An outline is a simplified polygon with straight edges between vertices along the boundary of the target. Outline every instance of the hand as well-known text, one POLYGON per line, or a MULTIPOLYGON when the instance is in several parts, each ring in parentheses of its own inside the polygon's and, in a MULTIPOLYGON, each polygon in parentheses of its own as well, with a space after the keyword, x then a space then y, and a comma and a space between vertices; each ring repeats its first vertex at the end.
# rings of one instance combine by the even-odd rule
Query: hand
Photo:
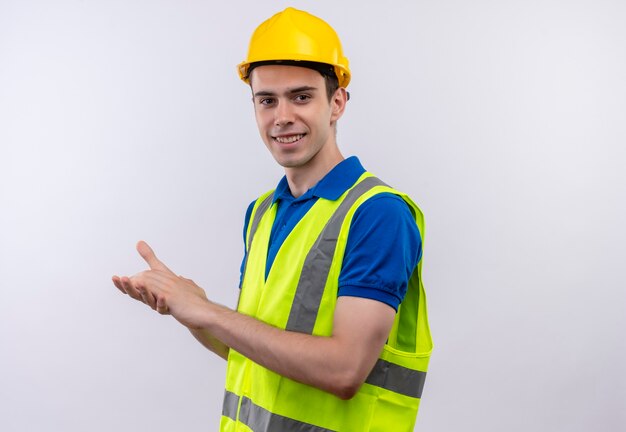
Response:
POLYGON ((211 303, 207 298, 204 290, 191 280, 175 274, 162 262, 156 256, 153 251, 147 243, 140 241, 137 245, 138 252, 147 263, 150 269, 130 277, 122 276, 112 276, 113 283, 121 291, 131 297, 148 305, 153 309, 162 314, 171 314, 184 325, 190 328, 200 328, 207 310, 211 303))

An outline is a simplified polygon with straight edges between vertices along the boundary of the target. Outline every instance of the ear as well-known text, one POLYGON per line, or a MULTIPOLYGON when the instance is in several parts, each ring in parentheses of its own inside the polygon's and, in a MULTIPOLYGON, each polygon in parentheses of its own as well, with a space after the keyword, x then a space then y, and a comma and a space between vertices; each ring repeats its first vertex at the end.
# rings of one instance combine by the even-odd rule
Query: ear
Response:
POLYGON ((343 114, 345 110, 348 99, 348 94, 346 89, 340 86, 335 92, 330 102, 331 106, 331 122, 336 122, 343 114))

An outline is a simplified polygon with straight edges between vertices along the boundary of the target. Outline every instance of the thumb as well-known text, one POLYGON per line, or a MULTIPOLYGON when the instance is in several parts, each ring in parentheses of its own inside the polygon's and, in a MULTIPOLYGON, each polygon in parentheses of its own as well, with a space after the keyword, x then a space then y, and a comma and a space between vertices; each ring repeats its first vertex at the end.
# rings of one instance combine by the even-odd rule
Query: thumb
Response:
POLYGON ((147 243, 143 241, 139 241, 136 246, 137 250, 141 256, 147 263, 152 270, 157 270, 166 271, 171 273, 171 270, 162 262, 158 259, 152 249, 147 243))

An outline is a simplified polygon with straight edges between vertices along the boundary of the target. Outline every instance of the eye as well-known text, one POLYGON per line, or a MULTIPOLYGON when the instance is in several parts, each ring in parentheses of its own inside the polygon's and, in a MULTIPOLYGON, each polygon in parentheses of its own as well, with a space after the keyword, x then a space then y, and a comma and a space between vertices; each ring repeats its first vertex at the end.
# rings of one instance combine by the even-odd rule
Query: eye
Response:
POLYGON ((303 103, 308 102, 311 98, 311 96, 306 94, 299 94, 294 97, 294 101, 298 103, 303 103))
POLYGON ((262 98, 258 100, 258 102, 260 105, 269 106, 273 104, 275 102, 273 98, 262 98))

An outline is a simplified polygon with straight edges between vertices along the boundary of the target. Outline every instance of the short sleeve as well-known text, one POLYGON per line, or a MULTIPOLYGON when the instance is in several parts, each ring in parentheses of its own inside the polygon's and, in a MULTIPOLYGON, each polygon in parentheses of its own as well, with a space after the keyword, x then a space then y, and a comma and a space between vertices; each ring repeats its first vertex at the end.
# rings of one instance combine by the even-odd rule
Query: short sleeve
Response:
POLYGON ((355 213, 350 229, 339 279, 338 296, 350 296, 374 299, 387 304, 397 310, 406 293, 408 282, 421 257, 422 245, 420 233, 408 204, 399 196, 389 193, 382 193, 371 198, 361 205, 355 213))

